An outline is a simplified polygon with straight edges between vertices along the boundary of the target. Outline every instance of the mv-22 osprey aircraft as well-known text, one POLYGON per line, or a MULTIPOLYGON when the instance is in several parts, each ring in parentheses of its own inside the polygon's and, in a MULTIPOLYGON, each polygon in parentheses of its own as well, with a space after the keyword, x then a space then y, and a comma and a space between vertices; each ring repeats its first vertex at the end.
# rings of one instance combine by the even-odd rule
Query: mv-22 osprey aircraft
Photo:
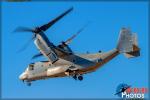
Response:
POLYGON ((60 44, 56 46, 50 41, 48 39, 44 32, 45 31, 49 28, 53 26, 55 23, 66 15, 74 9, 70 8, 59 16, 54 19, 48 23, 42 26, 33 29, 22 27, 17 28, 15 31, 18 32, 32 32, 33 36, 34 42, 40 53, 32 57, 36 58, 40 56, 44 56, 49 60, 47 61, 41 61, 29 64, 25 71, 19 76, 19 79, 27 83, 28 86, 30 86, 32 81, 43 79, 59 77, 64 77, 69 76, 76 80, 83 80, 83 74, 85 74, 96 71, 99 68, 104 64, 106 63, 121 53, 123 53, 126 57, 130 58, 132 57, 136 57, 140 55, 140 50, 137 43, 137 36, 136 34, 132 34, 130 30, 127 28, 123 28, 121 29, 119 38, 117 46, 112 50, 105 53, 101 52, 96 53, 92 54, 86 53, 88 54, 75 54, 68 45, 83 29, 83 28, 79 30, 79 31, 66 41, 61 42, 60 44))

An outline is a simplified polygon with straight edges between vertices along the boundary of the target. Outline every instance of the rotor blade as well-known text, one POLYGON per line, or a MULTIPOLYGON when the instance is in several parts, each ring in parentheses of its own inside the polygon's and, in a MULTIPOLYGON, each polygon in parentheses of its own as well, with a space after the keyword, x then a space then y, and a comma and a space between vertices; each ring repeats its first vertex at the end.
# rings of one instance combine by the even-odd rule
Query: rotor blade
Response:
POLYGON ((16 28, 13 32, 34 32, 34 30, 30 28, 26 27, 20 27, 16 28))
POLYGON ((66 45, 70 43, 71 43, 72 40, 80 33, 85 29, 85 26, 86 28, 88 24, 87 24, 83 27, 75 34, 67 40, 65 42, 66 45))
POLYGON ((23 51, 31 44, 33 39, 35 38, 33 37, 29 40, 28 40, 26 44, 24 44, 22 48, 18 50, 18 52, 22 52, 23 51))
POLYGON ((34 59, 43 55, 43 54, 40 53, 35 55, 31 58, 34 59))
POLYGON ((72 7, 66 11, 59 16, 54 19, 48 23, 40 27, 41 30, 45 31, 49 28, 59 20, 65 16, 66 15, 73 10, 73 7, 72 7))

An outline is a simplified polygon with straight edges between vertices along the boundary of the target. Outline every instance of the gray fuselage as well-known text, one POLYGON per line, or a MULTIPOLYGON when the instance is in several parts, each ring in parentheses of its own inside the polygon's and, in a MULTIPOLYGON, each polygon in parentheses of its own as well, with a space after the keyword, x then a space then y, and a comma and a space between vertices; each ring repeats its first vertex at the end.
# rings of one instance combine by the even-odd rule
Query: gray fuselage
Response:
POLYGON ((105 53, 87 54, 75 54, 61 58, 54 63, 52 64, 48 61, 43 61, 34 63, 29 65, 25 71, 20 77, 23 76, 24 80, 32 81, 42 79, 57 77, 61 77, 70 76, 75 73, 77 73, 81 75, 95 71, 96 69, 100 67, 107 62, 119 54, 119 52, 115 49, 105 53), (70 70, 69 76, 66 72, 67 72, 67 70, 70 70))

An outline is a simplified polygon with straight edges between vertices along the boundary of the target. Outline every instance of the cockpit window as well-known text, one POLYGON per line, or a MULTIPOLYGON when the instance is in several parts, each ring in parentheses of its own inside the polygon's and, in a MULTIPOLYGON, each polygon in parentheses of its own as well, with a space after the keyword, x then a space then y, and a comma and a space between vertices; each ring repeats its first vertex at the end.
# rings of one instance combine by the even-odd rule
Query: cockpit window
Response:
POLYGON ((30 64, 29 66, 29 70, 34 70, 34 64, 30 64))

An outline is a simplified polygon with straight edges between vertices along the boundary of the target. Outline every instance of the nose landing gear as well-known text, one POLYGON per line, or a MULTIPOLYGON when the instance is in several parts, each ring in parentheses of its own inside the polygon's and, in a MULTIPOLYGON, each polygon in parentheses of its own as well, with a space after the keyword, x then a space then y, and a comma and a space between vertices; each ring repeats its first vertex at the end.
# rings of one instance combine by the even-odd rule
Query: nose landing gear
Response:
POLYGON ((31 86, 31 82, 27 82, 27 86, 31 86))
POLYGON ((31 84, 31 81, 26 80, 22 80, 24 84, 25 83, 27 86, 31 86, 32 82, 31 84))

